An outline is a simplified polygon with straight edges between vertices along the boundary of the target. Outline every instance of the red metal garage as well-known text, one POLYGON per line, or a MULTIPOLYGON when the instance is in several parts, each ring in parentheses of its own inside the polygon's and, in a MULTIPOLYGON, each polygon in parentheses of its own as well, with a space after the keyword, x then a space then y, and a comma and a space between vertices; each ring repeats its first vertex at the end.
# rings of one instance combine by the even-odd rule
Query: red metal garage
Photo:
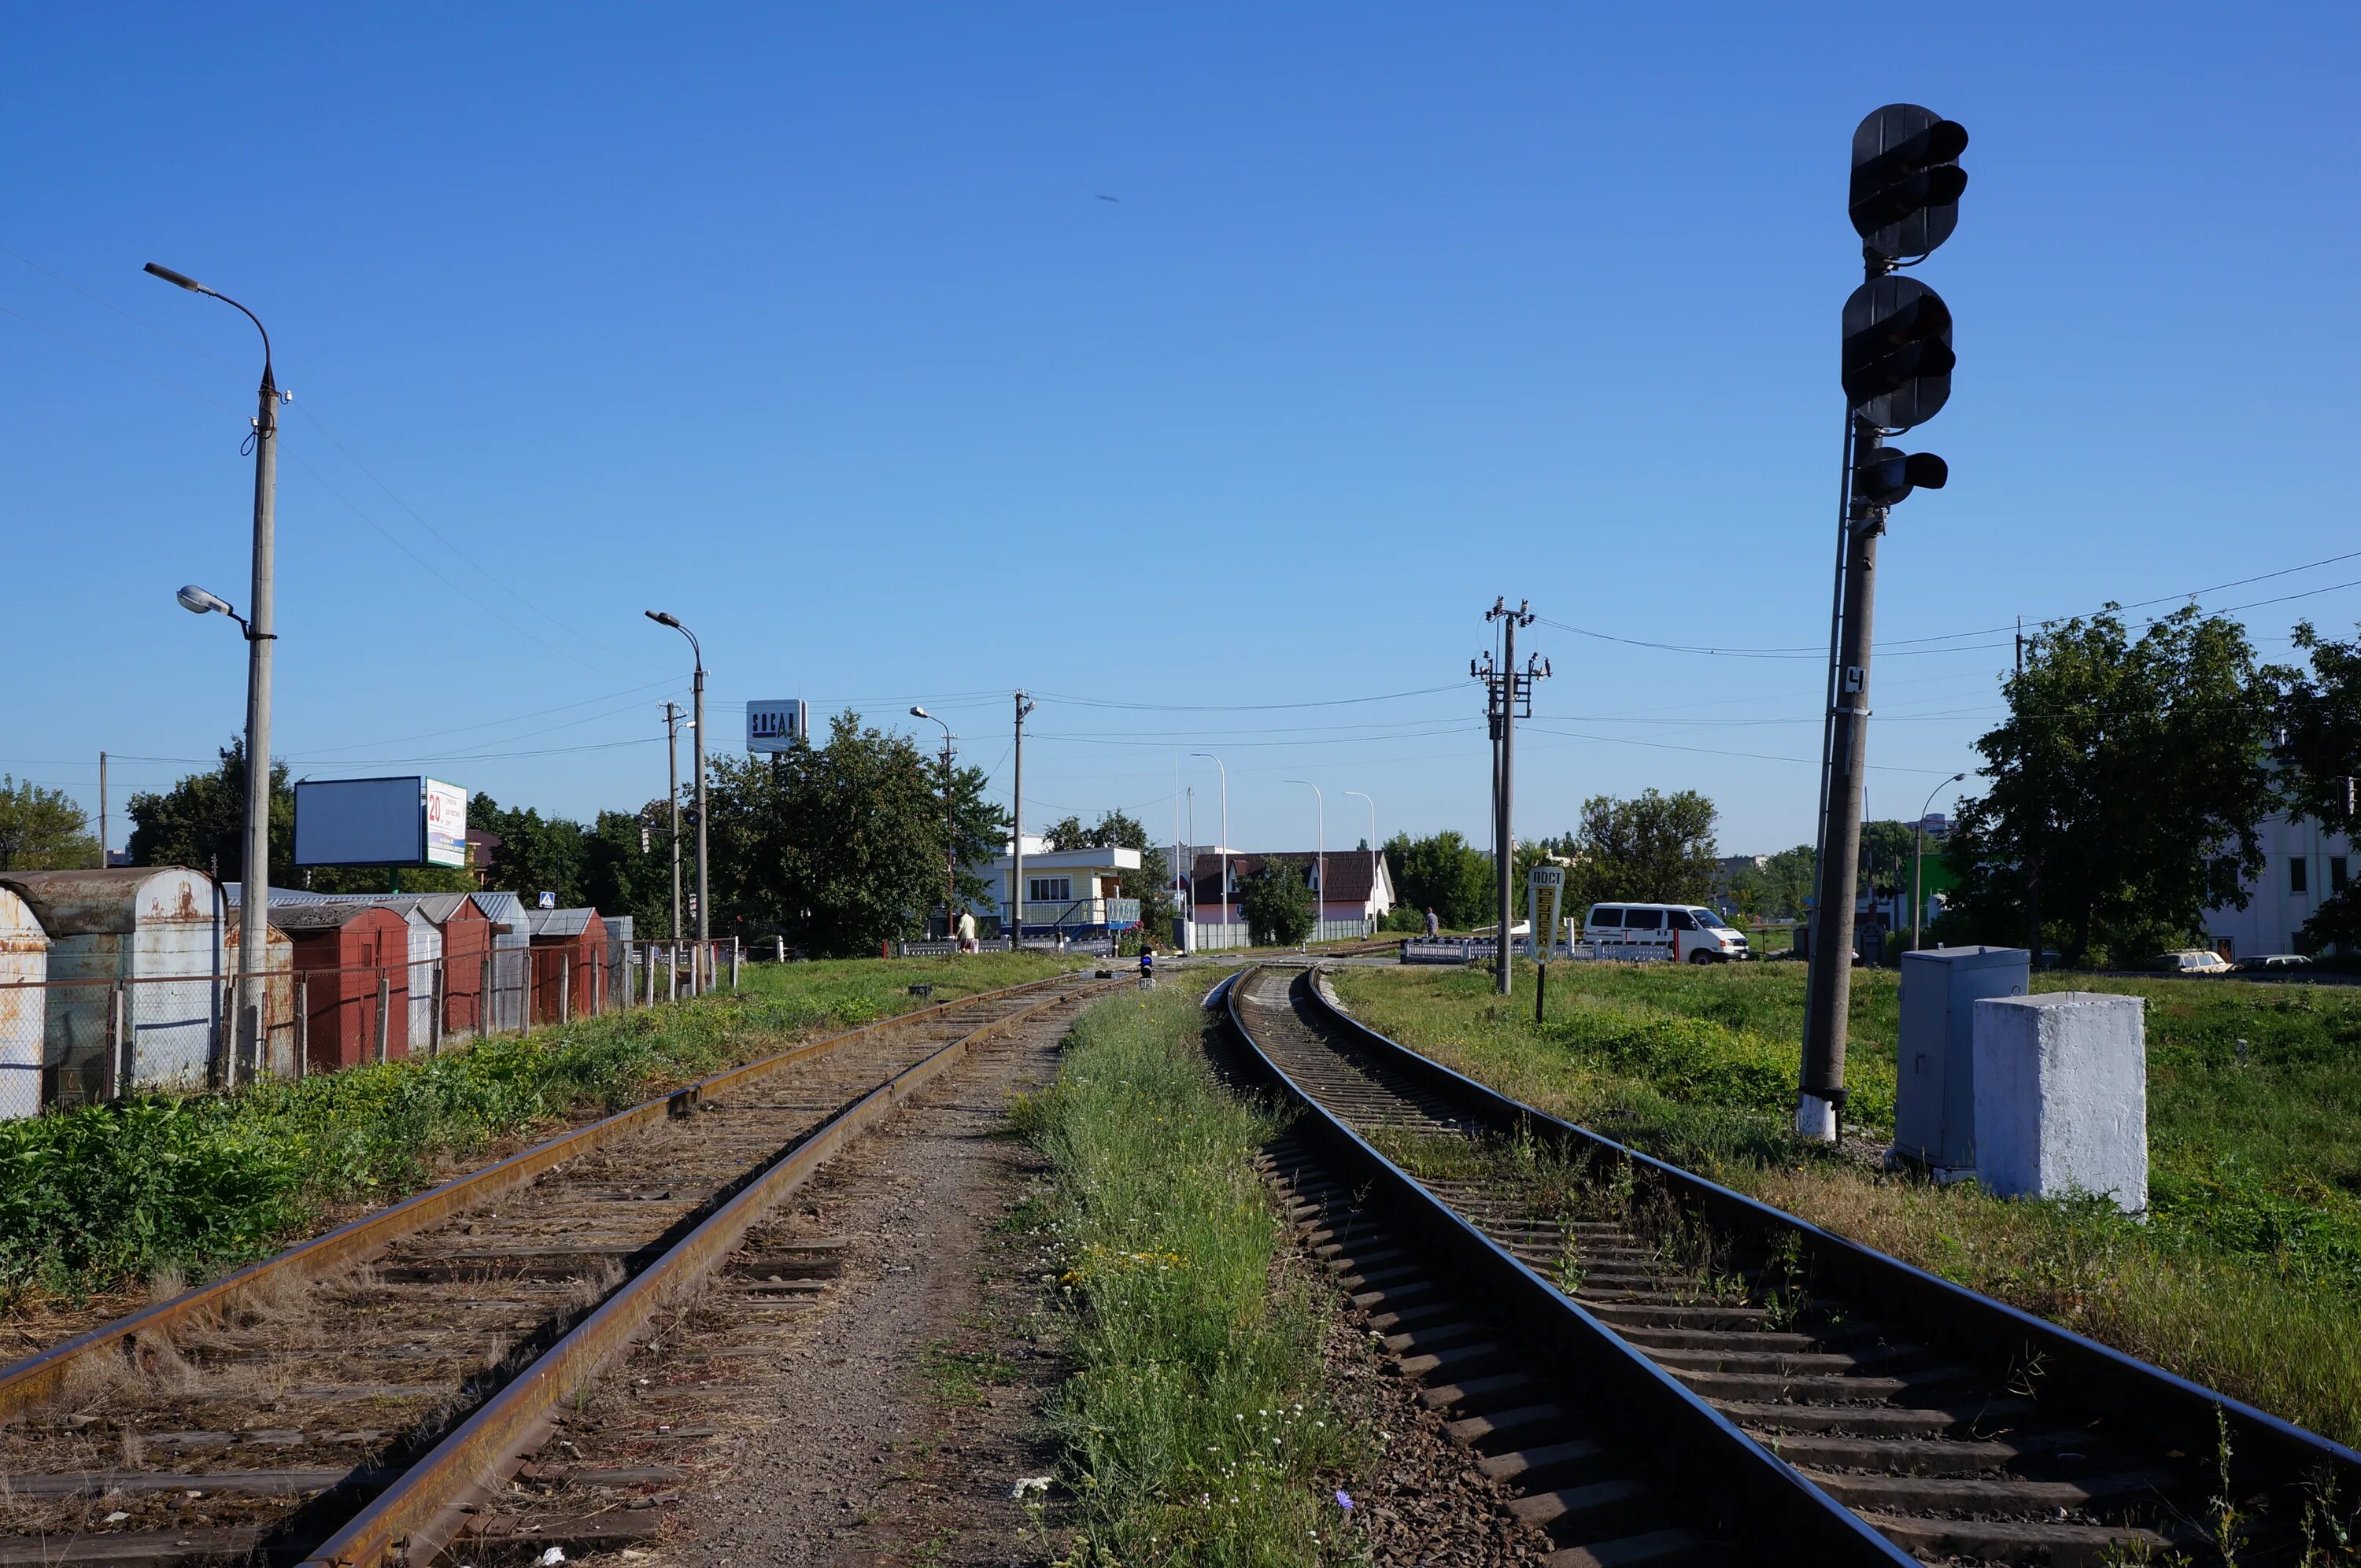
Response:
POLYGON ((406 1056, 409 976, 408 926, 403 913, 370 904, 289 905, 272 910, 272 924, 285 931, 293 947, 293 971, 304 986, 308 1071, 334 1070, 378 1059, 397 1059, 406 1056), (386 986, 382 1040, 379 1036, 379 981, 386 986))
POLYGON ((535 1024, 555 1023, 566 1017, 592 1016, 599 995, 598 970, 608 954, 605 925, 597 911, 588 908, 533 910, 530 915, 535 974, 533 1015, 535 1024), (565 990, 570 990, 570 1012, 560 1011, 565 990))

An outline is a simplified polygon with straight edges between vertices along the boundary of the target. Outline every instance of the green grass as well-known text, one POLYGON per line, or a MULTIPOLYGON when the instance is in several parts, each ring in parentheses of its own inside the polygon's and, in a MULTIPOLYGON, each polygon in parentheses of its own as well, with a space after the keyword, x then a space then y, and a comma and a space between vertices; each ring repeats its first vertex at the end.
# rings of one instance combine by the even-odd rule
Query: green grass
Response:
POLYGON ((1063 967, 1036 955, 987 955, 959 959, 856 960, 750 968, 741 992, 453 1048, 437 1058, 390 1062, 218 1096, 152 1097, 0 1124, 0 1310, 125 1287, 168 1267, 193 1279, 265 1254, 319 1223, 335 1205, 386 1202, 434 1181, 452 1162, 572 1117, 618 1109, 686 1080, 775 1050, 803 1033, 862 1024, 921 1003, 906 993, 912 981, 933 981, 938 999, 1044 977, 1063 967))
POLYGON ((1051 1159, 1054 1189, 1038 1217, 1060 1259, 1073 1371, 1051 1407, 1064 1481, 1075 1495, 1073 1564, 1162 1563, 1253 1568, 1348 1560, 1332 1479, 1357 1457, 1357 1441, 1323 1405, 1325 1299, 1288 1267, 1287 1231, 1249 1166, 1273 1124, 1222 1091, 1202 1058, 1203 1016, 1191 993, 1170 991, 1109 999, 1081 1018, 1059 1080, 1018 1111, 1018 1125, 1051 1159))
MULTIPOLYGON (((1788 963, 1708 968, 1554 964, 1545 1020, 1534 1025, 1529 966, 1504 1006, 1481 973, 1447 969, 1345 969, 1335 975, 1340 994, 1374 1027, 1516 1096, 1718 1179, 1978 1289, 1992 1293, 2345 1442, 2361 1441, 2361 990, 2220 982, 2081 980, 2078 984, 2147 999, 2151 1222, 2139 1225, 2098 1204, 1998 1202, 1965 1186, 1942 1189, 1874 1174, 1788 1132, 1802 1023, 1804 967, 1788 963)), ((1888 971, 1857 971, 1850 1016, 1849 1113, 1872 1137, 1890 1137, 1899 981, 1888 971)), ((2076 989, 2075 976, 2036 976, 2036 991, 2076 989)))

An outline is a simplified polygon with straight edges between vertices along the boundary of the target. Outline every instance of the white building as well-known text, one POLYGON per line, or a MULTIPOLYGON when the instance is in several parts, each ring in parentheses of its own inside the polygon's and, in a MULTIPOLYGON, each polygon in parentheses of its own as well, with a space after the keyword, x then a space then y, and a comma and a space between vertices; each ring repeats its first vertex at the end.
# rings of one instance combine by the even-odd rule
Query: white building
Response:
MULTIPOLYGON (((1126 873, 1136 883, 1143 863, 1140 852, 1127 848, 1083 849, 1052 851, 1037 836, 1025 836, 1023 926, 1025 938, 1100 936, 1137 925, 1140 919, 1140 899, 1117 895, 1126 873)), ((965 869, 982 880, 990 891, 981 905, 982 912, 1000 917, 1004 933, 1010 927, 1012 855, 1004 854, 965 869)))
POLYGON ((2257 831, 2267 859, 2260 876, 2243 884, 2249 900, 2246 909, 2215 908, 2206 916, 2206 934, 2218 950, 2235 960, 2297 951, 2295 935, 2326 898, 2345 891, 2351 883, 2354 858, 2349 837, 2326 832, 2310 819, 2275 815, 2264 820, 2257 831))

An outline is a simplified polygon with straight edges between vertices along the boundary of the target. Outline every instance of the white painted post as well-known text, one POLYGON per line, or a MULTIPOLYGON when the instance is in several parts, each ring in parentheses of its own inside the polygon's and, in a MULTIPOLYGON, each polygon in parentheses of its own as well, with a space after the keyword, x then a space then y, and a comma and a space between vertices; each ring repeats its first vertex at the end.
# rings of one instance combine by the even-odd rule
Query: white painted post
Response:
POLYGON ((679 1000, 679 948, 677 942, 667 945, 667 1002, 675 1003, 679 1000))
POLYGON ((560 981, 559 1008, 558 1012, 560 1024, 564 1025, 572 1022, 571 1003, 571 975, 570 954, 561 953, 559 957, 560 981))
POLYGON ((439 959, 434 964, 431 979, 430 1036, 427 1043, 430 1056, 438 1056, 445 1027, 445 1011, 447 1003, 446 960, 439 959))
POLYGON ((730 989, 734 993, 739 988, 741 965, 741 943, 733 936, 731 942, 730 974, 730 989))
POLYGON ((381 1064, 389 1059, 388 1032, 390 1020, 390 978, 380 970, 376 992, 374 1059, 381 1064))

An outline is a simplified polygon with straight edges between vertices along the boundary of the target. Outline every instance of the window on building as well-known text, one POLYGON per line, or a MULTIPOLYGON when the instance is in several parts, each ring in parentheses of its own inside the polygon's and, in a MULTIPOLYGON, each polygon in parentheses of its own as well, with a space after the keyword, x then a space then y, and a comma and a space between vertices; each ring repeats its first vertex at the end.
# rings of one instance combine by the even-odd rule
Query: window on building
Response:
POLYGON ((1034 902, 1067 902, 1072 898, 1071 877, 1027 878, 1027 900, 1034 902))
POLYGON ((2292 894, 2304 894, 2308 893, 2308 861, 2304 856, 2290 857, 2289 875, 2289 892, 2292 894))
POLYGON ((2328 865, 2330 890, 2333 894, 2342 894, 2347 890, 2349 883, 2348 861, 2346 857, 2337 856, 2329 858, 2328 865))

